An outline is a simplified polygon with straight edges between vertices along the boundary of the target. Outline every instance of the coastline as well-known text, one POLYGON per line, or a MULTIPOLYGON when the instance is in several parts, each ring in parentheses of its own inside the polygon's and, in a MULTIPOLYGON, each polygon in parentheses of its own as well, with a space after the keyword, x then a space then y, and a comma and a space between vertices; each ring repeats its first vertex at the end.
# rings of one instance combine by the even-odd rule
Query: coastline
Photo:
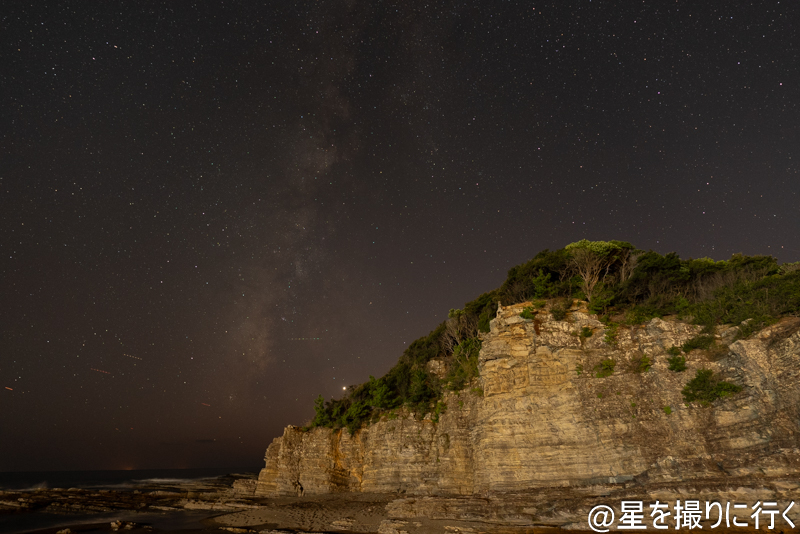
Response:
POLYGON ((210 523, 209 519, 229 511, 239 510, 255 504, 240 498, 234 487, 235 481, 254 479, 256 474, 239 470, 213 469, 117 471, 83 471, 0 473, 0 533, 16 534, 21 533, 54 534, 67 528, 74 532, 111 532, 113 521, 122 521, 119 530, 125 532, 202 532, 217 531, 218 525, 210 523), (64 484, 64 488, 46 487, 50 484, 64 484))
MULTIPOLYGON (((242 534, 318 533, 421 534, 447 533, 528 534, 566 534, 572 532, 591 532, 586 517, 595 505, 607 505, 613 508, 619 518, 622 500, 652 501, 656 495, 672 509, 675 496, 717 501, 750 497, 766 502, 775 492, 749 478, 663 483, 654 490, 632 484, 602 484, 584 488, 550 487, 518 492, 488 492, 470 495, 341 492, 295 496, 256 497, 252 490, 254 473, 181 481, 161 479, 158 483, 147 481, 136 489, 60 488, 0 491, 0 534, 64 534, 102 532, 167 533, 197 534, 210 532, 242 534), (748 487, 747 495, 741 494, 743 487, 748 487)), ((747 534, 757 532, 756 528, 726 528, 724 523, 712 529, 715 518, 700 520, 704 531, 712 530, 716 534, 747 534)), ((776 521, 775 534, 789 530, 779 517, 776 521)), ((653 532, 647 512, 644 519, 648 531, 653 532)), ((797 515, 790 513, 797 523, 797 515)))

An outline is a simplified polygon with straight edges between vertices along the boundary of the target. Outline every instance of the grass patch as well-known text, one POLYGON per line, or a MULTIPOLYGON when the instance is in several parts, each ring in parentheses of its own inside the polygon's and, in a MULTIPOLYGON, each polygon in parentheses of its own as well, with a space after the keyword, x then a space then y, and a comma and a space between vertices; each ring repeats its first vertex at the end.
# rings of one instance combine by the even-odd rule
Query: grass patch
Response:
POLYGON ((604 338, 604 342, 609 345, 615 347, 618 345, 618 325, 614 324, 610 324, 605 332, 604 338))
POLYGON ((652 365, 652 360, 646 355, 642 354, 642 355, 634 360, 634 366, 633 370, 637 373, 643 373, 647 372, 651 369, 652 365))
POLYGON ((709 335, 699 335, 685 342, 681 347, 684 353, 688 353, 695 349, 707 350, 714 344, 715 338, 709 335))
POLYGON ((439 401, 436 405, 433 412, 432 420, 435 424, 440 420, 440 415, 447 411, 447 407, 446 403, 439 401))
POLYGON ((662 407, 663 412, 667 415, 670 415, 672 412, 672 410, 670 406, 666 406, 662 407))
POLYGON ((612 359, 607 359, 600 362, 595 368, 597 378, 603 378, 613 375, 616 364, 616 361, 612 359))

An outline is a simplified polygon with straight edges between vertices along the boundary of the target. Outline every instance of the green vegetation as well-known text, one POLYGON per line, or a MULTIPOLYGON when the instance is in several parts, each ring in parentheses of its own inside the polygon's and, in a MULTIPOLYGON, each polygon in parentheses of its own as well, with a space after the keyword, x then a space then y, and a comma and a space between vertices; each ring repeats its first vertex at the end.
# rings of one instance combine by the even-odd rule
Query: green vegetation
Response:
POLYGON ((673 346, 666 350, 667 354, 671 355, 672 356, 679 356, 681 353, 681 348, 679 347, 673 346))
POLYGON ((605 343, 611 346, 617 346, 618 342, 618 325, 610 323, 605 333, 604 338, 605 343))
POLYGON ((561 302, 553 305, 550 310, 552 316, 554 320, 558 321, 562 321, 567 317, 568 307, 565 302, 561 302))
POLYGON ((682 372, 686 370, 686 361, 685 357, 676 355, 668 357, 668 370, 676 372, 682 372))
MULTIPOLYGON (((508 305, 531 300, 532 304, 523 314, 535 315, 535 311, 546 306, 555 320, 565 320, 574 298, 588 299, 590 312, 597 313, 606 325, 604 340, 610 346, 617 346, 621 320, 626 325, 641 324, 655 317, 674 315, 704 327, 701 335, 680 347, 687 352, 697 347, 721 356, 726 349, 715 344, 712 335, 717 325, 727 324, 739 327, 738 338, 744 338, 786 315, 800 315, 800 263, 779 265, 773 257, 735 255, 727 260, 717 261, 708 258, 682 259, 675 253, 662 254, 637 249, 628 242, 580 240, 556 251, 544 250, 527 262, 511 268, 502 285, 465 304, 463 309, 451 311, 447 319, 428 334, 410 344, 393 368, 382 377, 350 388, 343 398, 326 401, 319 397, 315 403, 315 415, 311 425, 356 430, 374 419, 403 407, 419 417, 435 411, 445 391, 469 389, 480 395, 484 393, 474 382, 478 376, 477 355, 480 348, 479 333, 489 331, 489 323, 496 315, 498 302, 508 305), (448 370, 443 380, 428 372, 428 361, 439 358, 448 370)), ((671 348, 670 370, 685 370, 685 360, 671 348)), ((599 375, 607 376, 614 372, 613 367, 597 369, 599 375)), ((720 394, 732 391, 720 384, 720 394)))
POLYGON ((478 376, 478 357, 481 346, 481 341, 476 338, 470 338, 463 341, 454 348, 453 355, 453 360, 446 381, 448 389, 452 391, 460 391, 469 382, 474 378, 478 376))
POLYGON ((612 375, 614 371, 616 365, 616 361, 612 359, 607 359, 600 362, 595 368, 597 378, 604 378, 612 375))
POLYGON ((578 285, 591 306, 595 304, 596 297, 601 296, 605 302, 613 298, 613 292, 606 296, 605 276, 614 265, 620 271, 627 270, 623 267, 632 260, 635 249, 630 243, 618 241, 589 241, 585 239, 565 246, 565 250, 569 253, 567 264, 570 269, 579 276, 578 285))
POLYGON ((579 336, 580 334, 580 337, 585 339, 590 337, 593 335, 593 331, 590 327, 586 326, 583 326, 581 330, 579 336))
POLYGON ((666 415, 670 415, 672 412, 672 410, 670 406, 664 406, 662 409, 666 415))
POLYGON ((532 320, 535 318, 535 312, 534 308, 532 306, 524 308, 520 316, 525 319, 532 320))
POLYGON ((704 369, 697 370, 696 377, 689 381, 683 389, 682 394, 686 403, 698 401, 705 406, 718 399, 740 392, 742 388, 738 385, 723 381, 719 378, 714 376, 712 370, 704 369))
POLYGON ((714 343, 714 337, 707 335, 701 335, 696 337, 689 340, 682 345, 683 352, 688 353, 695 349, 701 349, 706 350, 710 348, 714 343))
POLYGON ((434 422, 438 422, 441 414, 447 410, 447 406, 446 403, 440 401, 437 402, 433 412, 432 421, 434 422))
POLYGON ((713 343, 707 350, 707 358, 712 361, 717 361, 727 355, 729 351, 728 347, 726 345, 719 343, 713 343))
POLYGON ((583 373, 584 369, 582 364, 576 364, 576 366, 575 370, 577 375, 579 376, 583 373))
POLYGON ((649 371, 652 366, 652 361, 648 356, 643 354, 638 358, 634 362, 634 372, 639 373, 643 373, 649 371))

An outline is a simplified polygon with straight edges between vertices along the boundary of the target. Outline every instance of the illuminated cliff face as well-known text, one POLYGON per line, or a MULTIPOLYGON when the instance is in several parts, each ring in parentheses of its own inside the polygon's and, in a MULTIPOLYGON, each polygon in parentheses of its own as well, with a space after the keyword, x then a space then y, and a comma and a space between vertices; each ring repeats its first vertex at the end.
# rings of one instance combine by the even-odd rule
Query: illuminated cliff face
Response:
MULTIPOLYGON (((800 472, 798 441, 800 434, 800 352, 800 319, 786 319, 746 340, 734 341, 736 327, 719 330, 713 350, 695 350, 686 355, 686 371, 669 371, 667 350, 698 336, 700 327, 656 318, 644 325, 618 329, 615 335, 576 301, 564 321, 555 321, 545 308, 530 321, 519 316, 529 302, 500 309, 482 343, 479 382, 459 393, 445 394, 446 411, 435 422, 430 413, 421 421, 401 411, 360 430, 352 437, 346 432, 320 428, 306 432, 291 426, 269 446, 256 491, 259 495, 317 494, 344 491, 469 495, 483 492, 518 491, 539 487, 575 487, 635 480, 641 484, 698 479, 783 476, 800 472), (685 403, 681 391, 698 369, 710 369, 719 377, 743 387, 742 391, 706 406, 685 403), (612 373, 602 378, 603 363, 613 360, 612 373)), ((431 363, 431 372, 441 372, 442 362, 431 363)))

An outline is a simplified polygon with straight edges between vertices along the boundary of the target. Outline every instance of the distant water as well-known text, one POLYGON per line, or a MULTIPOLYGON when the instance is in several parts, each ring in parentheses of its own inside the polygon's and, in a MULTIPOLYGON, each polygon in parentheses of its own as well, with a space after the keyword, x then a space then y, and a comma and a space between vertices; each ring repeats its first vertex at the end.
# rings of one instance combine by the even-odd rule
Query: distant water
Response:
MULTIPOLYGON (((150 491, 155 489, 180 490, 182 485, 199 483, 230 486, 234 478, 230 474, 258 473, 259 468, 222 468, 155 470, 99 471, 12 472, 0 473, 0 490, 33 491, 42 488, 64 488, 107 489, 119 491, 150 491)), ((59 515, 39 512, 7 513, 0 514, 0 534, 15 534, 80 524, 109 523, 116 520, 122 520, 150 524, 160 531, 171 531, 176 530, 197 532, 203 530, 203 519, 220 514, 203 511, 148 512, 140 513, 120 511, 100 514, 59 515)))
POLYGON ((110 522, 120 520, 152 525, 156 532, 167 532, 176 531, 184 533, 193 532, 220 532, 217 528, 207 527, 203 524, 203 520, 220 514, 206 511, 176 511, 159 513, 149 512, 142 513, 130 512, 119 512, 85 515, 57 515, 38 512, 19 514, 0 514, 0 534, 22 534, 39 531, 46 529, 62 528, 79 525, 104 524, 107 532, 110 522))
POLYGON ((140 489, 153 486, 179 486, 183 484, 219 478, 221 483, 227 475, 234 473, 258 473, 260 467, 237 468, 169 469, 102 471, 58 471, 26 472, 0 472, 0 490, 31 490, 49 488, 62 488, 111 489, 119 491, 140 489))

